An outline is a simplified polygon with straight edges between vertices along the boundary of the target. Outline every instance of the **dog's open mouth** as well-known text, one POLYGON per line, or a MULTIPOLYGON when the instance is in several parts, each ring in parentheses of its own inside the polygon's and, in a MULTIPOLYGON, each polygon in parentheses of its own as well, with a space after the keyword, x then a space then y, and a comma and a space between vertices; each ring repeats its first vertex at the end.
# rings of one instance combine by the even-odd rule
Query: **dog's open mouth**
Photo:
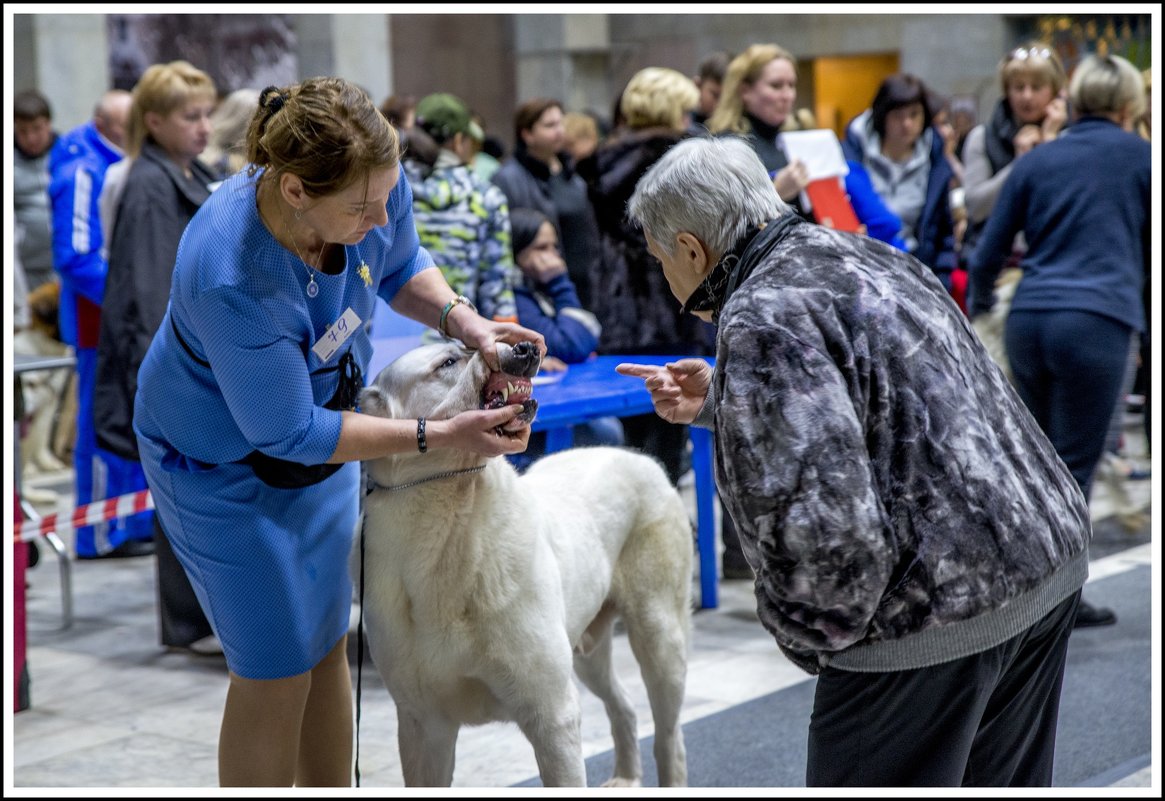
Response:
POLYGON ((489 376, 482 390, 482 408, 493 409, 517 403, 522 404, 523 410, 509 423, 502 427, 503 431, 513 432, 529 425, 534 419, 537 409, 537 402, 532 396, 532 384, 529 378, 514 375, 502 372, 494 372, 489 376))

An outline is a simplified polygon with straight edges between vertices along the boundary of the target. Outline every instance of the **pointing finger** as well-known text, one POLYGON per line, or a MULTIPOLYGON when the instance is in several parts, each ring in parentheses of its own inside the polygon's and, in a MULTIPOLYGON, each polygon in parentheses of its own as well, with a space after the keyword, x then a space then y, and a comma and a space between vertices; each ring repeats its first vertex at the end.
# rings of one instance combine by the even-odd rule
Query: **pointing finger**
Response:
POLYGON ((643 378, 645 379, 654 376, 660 368, 656 366, 630 363, 622 363, 616 366, 616 372, 623 375, 643 378))

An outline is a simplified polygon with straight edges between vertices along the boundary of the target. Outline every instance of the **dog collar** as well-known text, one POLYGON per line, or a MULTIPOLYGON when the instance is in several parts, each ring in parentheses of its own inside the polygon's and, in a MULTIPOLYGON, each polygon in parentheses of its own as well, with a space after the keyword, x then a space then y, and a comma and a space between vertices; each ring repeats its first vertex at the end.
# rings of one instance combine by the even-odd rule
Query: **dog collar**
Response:
POLYGON ((476 467, 468 468, 440 473, 429 477, 406 483, 397 485, 382 485, 369 477, 366 495, 371 493, 376 490, 392 491, 401 490, 436 480, 480 472, 486 468, 485 464, 476 467))

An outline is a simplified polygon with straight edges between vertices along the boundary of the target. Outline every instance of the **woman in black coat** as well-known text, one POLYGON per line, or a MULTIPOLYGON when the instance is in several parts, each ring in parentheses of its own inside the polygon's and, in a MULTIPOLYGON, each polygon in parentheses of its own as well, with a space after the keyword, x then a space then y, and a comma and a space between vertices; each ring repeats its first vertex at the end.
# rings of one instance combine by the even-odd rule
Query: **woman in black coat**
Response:
MULTIPOLYGON (((620 108, 624 123, 617 133, 600 145, 591 158, 580 164, 599 226, 600 258, 597 271, 589 278, 595 302, 592 307, 602 326, 599 353, 703 355, 711 353, 711 327, 690 316, 682 315, 654 257, 649 254, 642 231, 625 220, 626 205, 640 177, 675 143, 686 137, 691 112, 698 104, 698 92, 690 78, 674 70, 650 67, 634 75, 623 91, 620 108)), ((660 458, 674 483, 686 470, 686 428, 665 423, 654 414, 624 418, 625 443, 660 458)))
MULTIPOLYGON (((113 221, 97 355, 94 413, 97 445, 123 458, 140 462, 132 421, 138 369, 167 308, 174 265, 180 241, 187 224, 208 197, 216 177, 198 158, 208 143, 216 97, 215 85, 209 76, 183 60, 149 67, 134 88, 126 152, 131 161, 113 221)), ((162 645, 187 648, 213 643, 209 624, 155 517, 154 536, 158 565, 162 645)))

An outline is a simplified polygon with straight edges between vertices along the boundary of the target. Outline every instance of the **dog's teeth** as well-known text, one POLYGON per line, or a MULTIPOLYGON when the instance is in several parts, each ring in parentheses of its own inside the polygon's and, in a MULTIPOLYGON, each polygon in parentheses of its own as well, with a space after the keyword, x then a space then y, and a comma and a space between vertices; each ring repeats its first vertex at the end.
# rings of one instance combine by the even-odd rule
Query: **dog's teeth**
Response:
POLYGON ((516 391, 516 387, 511 383, 513 382, 507 382, 507 386, 508 394, 512 393, 516 391))
POLYGON ((511 390, 511 386, 507 386, 502 392, 502 398, 504 402, 507 401, 511 390))

